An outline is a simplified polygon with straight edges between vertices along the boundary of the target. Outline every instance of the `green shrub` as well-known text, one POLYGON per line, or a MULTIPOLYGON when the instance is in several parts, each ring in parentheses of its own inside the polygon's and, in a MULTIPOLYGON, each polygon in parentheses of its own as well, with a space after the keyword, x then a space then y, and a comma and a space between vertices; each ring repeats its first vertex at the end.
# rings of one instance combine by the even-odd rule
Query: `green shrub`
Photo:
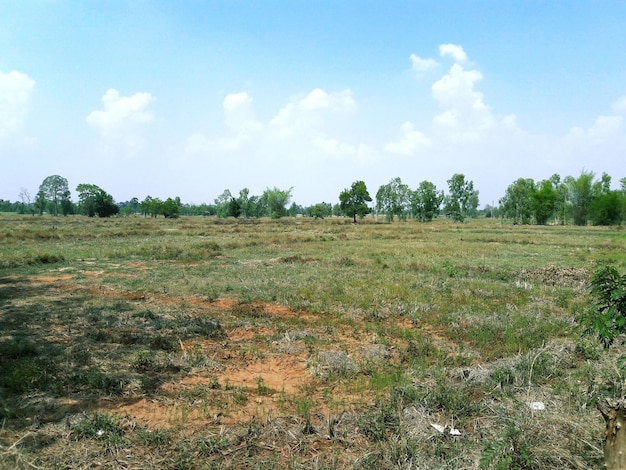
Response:
POLYGON ((595 298, 595 307, 581 316, 581 322, 585 328, 585 333, 597 336, 605 348, 609 348, 617 336, 626 333, 626 275, 621 275, 613 266, 606 266, 597 270, 594 274, 591 281, 591 293, 595 298))

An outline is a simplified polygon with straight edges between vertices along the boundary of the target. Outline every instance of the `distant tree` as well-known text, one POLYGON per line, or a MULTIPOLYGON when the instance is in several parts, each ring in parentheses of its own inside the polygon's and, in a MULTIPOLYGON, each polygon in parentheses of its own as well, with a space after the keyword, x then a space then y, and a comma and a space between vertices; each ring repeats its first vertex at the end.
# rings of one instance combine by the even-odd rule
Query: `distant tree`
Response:
POLYGON ((154 199, 149 195, 144 198, 144 200, 140 203, 139 207, 140 211, 144 217, 146 217, 150 214, 152 201, 154 199))
POLYGON ((311 206, 305 209, 304 213, 315 219, 322 219, 328 217, 332 215, 332 204, 323 202, 311 206))
POLYGON ((618 190, 610 191, 606 192, 603 192, 592 199, 589 205, 589 217, 593 225, 619 225, 623 219, 623 212, 625 197, 623 192, 618 190))
POLYGON ((39 215, 42 215, 46 208, 48 202, 45 195, 44 191, 40 189, 37 194, 36 197, 34 205, 36 210, 39 215))
POLYGON ((33 204, 32 197, 29 191, 25 188, 21 188, 20 191, 19 196, 21 203, 20 213, 25 213, 30 212, 34 217, 35 211, 33 204))
POLYGON ((58 215, 60 206, 65 199, 69 201, 70 195, 67 179, 64 178, 58 175, 53 175, 45 178, 39 187, 39 191, 50 205, 51 213, 54 215, 58 215))
POLYGON ((445 199, 445 213, 456 221, 463 222, 467 216, 472 216, 476 213, 479 201, 478 196, 478 191, 474 189, 472 181, 466 181, 464 174, 454 174, 448 181, 449 192, 445 199))
POLYGON ((587 224, 588 216, 589 206, 594 196, 594 186, 593 182, 595 175, 593 172, 588 172, 582 171, 580 176, 576 178, 569 176, 565 178, 564 182, 568 189, 568 197, 575 226, 576 225, 582 226, 587 224))
POLYGON ((63 193, 61 201, 61 211, 64 216, 75 213, 74 207, 74 203, 71 201, 70 196, 70 191, 68 190, 63 193))
MULTIPOLYGON (((238 208, 239 212, 239 216, 242 216, 246 218, 255 217, 259 217, 259 196, 250 196, 250 192, 248 188, 244 188, 239 192, 239 196, 237 199, 238 208)), ((232 208, 228 213, 233 213, 232 208)))
POLYGON ((226 188, 214 201, 217 208, 217 216, 221 218, 225 218, 230 216, 235 217, 239 217, 242 211, 241 206, 239 201, 233 197, 231 191, 226 188))
POLYGON ((376 208, 377 212, 385 214, 388 221, 393 221, 395 215, 401 220, 406 220, 408 211, 410 204, 410 190, 408 186, 402 183, 401 178, 397 177, 391 180, 388 184, 380 186, 376 196, 376 208))
POLYGON ((556 196, 554 214, 557 221, 562 225, 567 224, 571 210, 569 202, 569 192, 568 185, 563 181, 561 181, 560 175, 555 173, 549 179, 556 192, 556 196))
POLYGON ((290 217, 294 217, 299 214, 303 214, 305 210, 304 207, 294 202, 292 202, 292 203, 287 211, 287 212, 290 217))
POLYGON ((533 214, 533 205, 534 203, 533 196, 536 190, 533 178, 518 178, 515 182, 508 186, 504 197, 499 202, 504 216, 512 219, 515 224, 519 223, 528 224, 531 222, 531 217, 533 214))
POLYGON ((533 203, 533 211, 535 216, 536 224, 545 225, 555 212, 559 198, 559 195, 552 182, 549 178, 538 183, 532 195, 533 203))
POLYGON ((444 195, 443 191, 437 189, 433 183, 428 181, 422 181, 416 190, 410 192, 410 204, 412 216, 418 220, 425 222, 431 221, 440 213, 441 205, 444 200, 444 195))
POLYGON ((290 200, 293 187, 287 190, 281 190, 275 187, 273 189, 267 188, 262 195, 260 199, 261 205, 266 208, 268 214, 272 219, 280 218, 288 214, 286 207, 290 200))
POLYGON ((119 211, 119 206, 114 201, 112 196, 95 184, 83 184, 85 183, 77 185, 76 190, 79 194, 79 211, 83 214, 92 217, 96 216, 101 217, 109 217, 118 213, 119 211))
POLYGON ((164 216, 166 218, 178 218, 180 212, 181 202, 179 196, 174 199, 170 198, 163 202, 161 206, 160 211, 164 216))
POLYGON ((119 204, 120 208, 120 213, 125 216, 133 215, 140 211, 140 204, 138 198, 134 197, 130 200, 119 204))
POLYGON ((344 189, 339 196, 339 208, 343 214, 353 218, 355 224, 357 221, 357 216, 362 218, 369 213, 371 209, 368 207, 367 203, 372 201, 368 191, 366 185, 363 181, 355 181, 352 184, 350 189, 344 189))

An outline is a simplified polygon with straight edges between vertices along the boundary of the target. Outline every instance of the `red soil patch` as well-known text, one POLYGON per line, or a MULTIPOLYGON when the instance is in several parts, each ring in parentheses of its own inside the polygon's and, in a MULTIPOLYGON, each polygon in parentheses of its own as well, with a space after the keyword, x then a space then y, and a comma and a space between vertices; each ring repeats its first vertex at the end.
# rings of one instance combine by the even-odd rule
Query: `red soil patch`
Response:
POLYGON ((218 380, 222 384, 227 383, 232 386, 241 386, 255 391, 260 384, 270 389, 270 393, 282 392, 292 394, 299 392, 303 385, 311 381, 311 376, 307 370, 306 355, 298 356, 279 356, 267 357, 255 362, 242 366, 230 368, 220 375, 218 380))

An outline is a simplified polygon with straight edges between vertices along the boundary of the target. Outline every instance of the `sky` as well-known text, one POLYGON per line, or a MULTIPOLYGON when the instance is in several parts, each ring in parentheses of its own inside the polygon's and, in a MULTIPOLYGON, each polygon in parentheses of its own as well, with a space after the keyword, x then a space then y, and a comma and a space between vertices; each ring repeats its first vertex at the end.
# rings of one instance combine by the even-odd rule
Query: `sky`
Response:
POLYGON ((120 202, 136 197, 180 197, 184 203, 211 203, 228 188, 235 197, 244 187, 257 196, 268 188, 292 189, 292 201, 304 206, 322 202, 338 203, 339 192, 362 179, 373 198, 379 187, 397 176, 413 190, 425 179, 447 192, 447 179, 462 172, 479 192, 480 206, 497 204, 509 185, 519 178, 548 179, 554 174, 578 177, 582 171, 610 174, 614 189, 626 175, 626 2, 615 0, 404 0, 213 0, 0 0, 0 199, 16 201, 24 189, 34 196, 45 177, 58 174, 66 178, 75 201, 77 184, 97 184, 120 202))

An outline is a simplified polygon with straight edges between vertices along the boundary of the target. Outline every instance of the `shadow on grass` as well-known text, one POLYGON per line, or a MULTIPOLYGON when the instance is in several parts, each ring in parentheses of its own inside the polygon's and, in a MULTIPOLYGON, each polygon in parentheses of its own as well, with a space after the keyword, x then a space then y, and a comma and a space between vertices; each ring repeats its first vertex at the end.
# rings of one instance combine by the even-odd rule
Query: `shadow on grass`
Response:
POLYGON ((88 410, 103 400, 119 403, 133 401, 133 397, 139 397, 157 393, 161 385, 187 373, 193 367, 189 359, 180 350, 180 340, 196 336, 217 337, 221 335, 220 324, 208 319, 193 318, 180 312, 171 315, 151 312, 141 303, 75 290, 59 282, 36 282, 23 277, 0 277, 0 420, 9 428, 18 430, 34 424, 59 421, 69 414, 88 410))

